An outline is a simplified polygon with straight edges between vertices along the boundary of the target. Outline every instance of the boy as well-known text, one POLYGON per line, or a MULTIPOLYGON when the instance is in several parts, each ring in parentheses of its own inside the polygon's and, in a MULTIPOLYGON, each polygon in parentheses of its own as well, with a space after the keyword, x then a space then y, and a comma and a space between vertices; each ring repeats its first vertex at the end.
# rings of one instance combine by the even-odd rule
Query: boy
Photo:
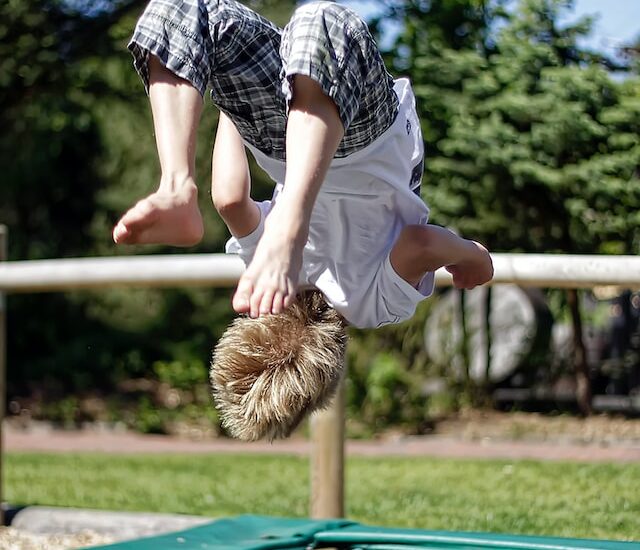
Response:
POLYGON ((423 165, 423 145, 412 92, 408 80, 392 81, 365 23, 347 8, 331 2, 315 2, 299 7, 283 31, 234 0, 152 0, 139 20, 129 47, 150 96, 162 175, 158 190, 128 210, 113 230, 115 243, 159 243, 190 246, 203 236, 194 177, 195 131, 199 120, 205 88, 211 85, 213 101, 221 111, 213 156, 212 201, 232 234, 226 251, 240 254, 248 266, 233 297, 233 308, 252 317, 280 313, 292 304, 300 287, 316 287, 349 323, 359 327, 376 327, 405 320, 413 315, 417 303, 433 292, 433 272, 444 265, 452 274, 455 286, 468 289, 491 280, 493 269, 487 250, 477 243, 460 238, 445 229, 427 224, 429 210, 418 195, 423 165), (252 201, 245 146, 277 184, 272 201, 257 204, 252 201))
POLYGON ((209 85, 220 114, 212 161, 212 201, 232 234, 226 251, 239 254, 247 265, 233 298, 233 309, 249 316, 237 318, 214 350, 211 381, 224 426, 235 436, 248 439, 286 437, 309 412, 328 403, 342 373, 346 323, 359 327, 376 327, 409 319, 418 303, 433 292, 434 271, 445 265, 458 288, 471 288, 490 280, 494 271, 486 248, 427 222, 429 212, 419 193, 423 164, 423 145, 411 86, 405 78, 395 82, 387 72, 365 23, 347 8, 331 2, 315 2, 299 7, 283 31, 234 0, 152 0, 140 19, 129 47, 150 97, 162 174, 158 190, 138 203, 123 216, 112 232, 115 243, 161 243, 188 247, 200 240, 203 231, 194 178, 195 133, 202 108, 202 96, 209 85), (246 147, 276 183, 273 199, 259 204, 251 200, 246 147), (297 304, 293 304, 299 288, 317 290, 301 293, 297 304))

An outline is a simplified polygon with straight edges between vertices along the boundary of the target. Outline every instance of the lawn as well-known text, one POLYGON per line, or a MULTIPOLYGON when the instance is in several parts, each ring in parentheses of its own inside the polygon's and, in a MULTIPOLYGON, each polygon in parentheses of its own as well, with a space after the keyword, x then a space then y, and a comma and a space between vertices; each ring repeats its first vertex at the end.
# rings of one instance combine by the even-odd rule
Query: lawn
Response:
MULTIPOLYGON (((640 464, 600 464, 491 460, 462 460, 422 458, 349 458, 347 464, 347 514, 349 518, 368 524, 415 528, 497 532, 640 541, 640 464)), ((12 504, 32 504, 119 510, 182 513, 219 517, 246 513, 296 517, 308 516, 309 486, 309 460, 290 456, 232 455, 157 455, 37 454, 7 453, 5 460, 5 499, 12 504)))

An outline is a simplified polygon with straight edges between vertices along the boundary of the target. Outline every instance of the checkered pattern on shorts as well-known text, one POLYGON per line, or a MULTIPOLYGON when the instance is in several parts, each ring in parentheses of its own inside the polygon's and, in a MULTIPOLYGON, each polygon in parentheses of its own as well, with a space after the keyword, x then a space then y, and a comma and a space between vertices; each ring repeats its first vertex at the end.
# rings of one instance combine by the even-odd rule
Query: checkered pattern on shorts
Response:
POLYGON ((345 157, 371 143, 391 125, 397 113, 398 101, 393 89, 393 80, 386 70, 380 55, 365 23, 344 6, 330 2, 312 2, 297 9, 288 25, 282 30, 235 0, 151 0, 138 22, 129 46, 134 58, 134 64, 148 90, 149 83, 148 60, 150 53, 158 57, 168 69, 191 83, 202 94, 210 86, 213 102, 232 119, 244 139, 270 157, 285 160, 285 136, 288 104, 292 93, 291 84, 293 75, 302 74, 312 77, 336 104, 346 132, 335 157, 345 157))

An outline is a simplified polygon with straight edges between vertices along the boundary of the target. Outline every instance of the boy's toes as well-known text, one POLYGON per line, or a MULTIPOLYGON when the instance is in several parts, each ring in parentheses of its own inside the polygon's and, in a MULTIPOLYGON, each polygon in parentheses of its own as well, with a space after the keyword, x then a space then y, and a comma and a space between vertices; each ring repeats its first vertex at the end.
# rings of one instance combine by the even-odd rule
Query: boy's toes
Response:
POLYGON ((249 313, 250 309, 250 305, 248 297, 245 294, 241 295, 235 294, 232 303, 233 309, 238 313, 242 314, 249 313))
POLYGON ((275 314, 281 313, 285 310, 283 292, 277 291, 274 295, 272 301, 272 307, 271 312, 275 314))
POLYGON ((275 310, 274 297, 275 292, 271 291, 265 291, 265 292, 261 299, 258 307, 259 315, 267 315, 271 313, 281 313, 275 310))
POLYGON ((129 233, 126 226, 120 221, 114 228, 112 233, 113 241, 118 244, 125 242, 129 233))
POLYGON ((283 303, 282 308, 283 310, 291 306, 296 300, 296 292, 290 290, 287 294, 283 296, 283 303))
POLYGON ((241 314, 250 312, 250 299, 252 292, 252 285, 243 279, 242 278, 233 297, 232 302, 232 307, 236 312, 241 314))
POLYGON ((153 223, 154 219, 152 206, 150 200, 144 200, 138 202, 135 206, 125 213, 113 229, 113 239, 116 244, 132 244, 138 239, 139 235, 146 225, 153 223))

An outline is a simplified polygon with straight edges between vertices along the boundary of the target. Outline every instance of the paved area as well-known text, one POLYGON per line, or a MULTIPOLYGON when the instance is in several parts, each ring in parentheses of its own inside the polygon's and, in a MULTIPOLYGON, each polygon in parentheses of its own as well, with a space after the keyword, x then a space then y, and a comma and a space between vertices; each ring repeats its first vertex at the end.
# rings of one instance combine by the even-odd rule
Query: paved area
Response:
MULTIPOLYGON (((625 442, 580 444, 562 441, 511 441, 488 437, 472 440, 440 435, 441 436, 397 437, 373 441, 348 441, 346 445, 347 454, 353 456, 408 456, 415 457, 488 458, 585 461, 598 462, 631 462, 640 461, 640 441, 625 442)), ((14 428, 5 428, 3 434, 5 451, 54 452, 152 453, 244 453, 248 452, 278 454, 309 455, 312 443, 303 439, 291 439, 270 444, 265 442, 247 443, 226 439, 199 441, 166 436, 92 431, 94 430, 75 431, 41 430, 20 431, 14 428)))

